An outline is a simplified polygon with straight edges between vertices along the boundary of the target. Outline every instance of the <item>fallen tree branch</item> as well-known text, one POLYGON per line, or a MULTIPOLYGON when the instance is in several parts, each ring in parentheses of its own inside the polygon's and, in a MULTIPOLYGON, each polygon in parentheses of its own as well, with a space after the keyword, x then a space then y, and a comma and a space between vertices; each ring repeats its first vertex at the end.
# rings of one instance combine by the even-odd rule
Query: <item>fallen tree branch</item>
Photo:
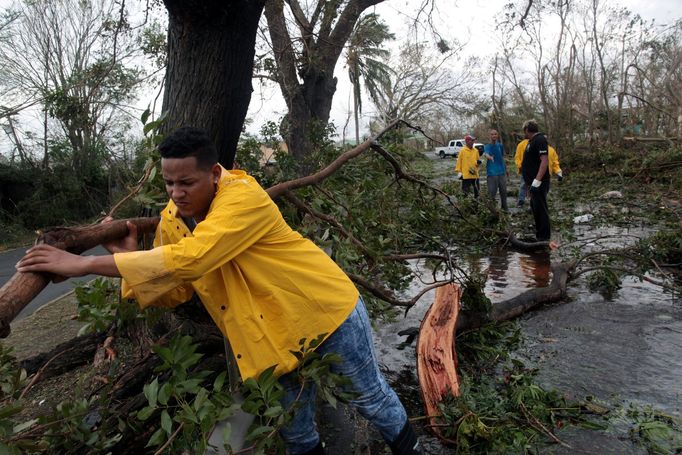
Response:
POLYGON ((373 285, 368 281, 363 278, 353 274, 348 273, 349 278, 355 283, 363 287, 373 295, 378 298, 387 302, 394 306, 402 307, 406 308, 406 311, 416 304, 419 299, 426 293, 431 290, 452 283, 451 280, 437 282, 425 287, 409 301, 402 301, 396 298, 389 290, 383 289, 373 285))
MULTIPOLYGON (((126 220, 120 220, 109 223, 67 228, 60 227, 47 230, 39 235, 35 243, 45 243, 76 254, 80 254, 85 251, 99 245, 125 236, 128 232, 126 221, 129 221, 136 225, 139 233, 147 233, 154 232, 159 221, 159 217, 154 218, 138 218, 126 220)), ((10 333, 10 323, 49 283, 51 278, 48 274, 36 273, 22 273, 16 272, 0 290, 0 338, 6 338, 10 333)))
POLYGON ((277 184, 271 187, 266 190, 270 197, 274 199, 281 197, 285 192, 319 183, 329 177, 348 161, 358 156, 368 149, 377 140, 385 133, 395 128, 402 123, 407 123, 402 120, 398 119, 392 122, 376 135, 368 139, 354 148, 343 153, 330 164, 321 170, 313 174, 300 178, 277 184))
POLYGON ((553 276, 550 285, 546 287, 531 289, 515 297, 493 304, 489 314, 483 314, 470 311, 461 311, 457 323, 457 332, 461 333, 479 328, 493 321, 498 322, 513 319, 540 305, 559 301, 566 296, 566 284, 575 267, 575 260, 565 263, 553 263, 551 267, 553 276))

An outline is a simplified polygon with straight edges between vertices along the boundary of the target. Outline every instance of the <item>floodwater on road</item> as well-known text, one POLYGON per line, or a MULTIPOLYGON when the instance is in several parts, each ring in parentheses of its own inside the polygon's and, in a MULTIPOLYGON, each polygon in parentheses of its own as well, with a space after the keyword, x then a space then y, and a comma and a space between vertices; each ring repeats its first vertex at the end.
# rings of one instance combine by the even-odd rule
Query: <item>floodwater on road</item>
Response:
MULTIPOLYGON (((611 300, 589 290, 583 276, 568 285, 568 297, 564 301, 537 309, 523 316, 519 321, 525 340, 517 355, 529 365, 538 368, 537 382, 545 388, 556 389, 571 400, 584 400, 588 395, 611 409, 630 405, 647 406, 678 419, 682 419, 682 302, 679 297, 649 283, 628 277, 611 300)), ((529 289, 548 285, 551 278, 549 253, 534 255, 501 249, 486 257, 468 258, 463 261, 487 274, 485 292, 494 304, 517 295, 529 289)), ((424 296, 406 316, 392 323, 379 325, 376 331, 379 361, 388 370, 399 373, 393 380, 403 400, 418 401, 414 344, 405 349, 398 349, 405 338, 396 334, 401 330, 418 326, 435 295, 433 291, 424 296)), ((559 438, 570 445, 570 449, 555 445, 542 452, 550 454, 586 453, 591 454, 643 454, 648 452, 630 441, 627 428, 612 427, 603 432, 570 427, 557 433, 559 438)), ((579 237, 608 235, 611 245, 624 245, 646 231, 611 228, 602 230, 585 227, 575 231, 579 237)), ((453 449, 445 449, 432 438, 425 437, 427 454, 455 453, 453 449)), ((423 411, 414 403, 405 403, 411 416, 423 415, 423 411)), ((432 272, 416 261, 413 266, 428 280, 432 272)), ((423 284, 416 283, 406 294, 415 295, 423 284)), ((589 243, 583 246, 586 250, 592 247, 589 243)))
MULTIPOLYGON (((605 300, 601 295, 591 292, 583 282, 569 283, 567 300, 533 311, 521 317, 520 324, 525 340, 522 348, 515 354, 524 359, 528 365, 539 368, 536 380, 542 387, 558 390, 571 401, 594 397, 608 406, 647 405, 666 414, 682 418, 682 304, 678 297, 665 293, 650 283, 627 278, 613 300, 605 300)), ((550 279, 548 255, 535 256, 507 251, 480 260, 489 273, 485 292, 494 304, 532 288, 547 285, 550 279)), ((377 328, 379 360, 389 371, 401 371, 400 382, 407 390, 401 392, 416 398, 416 363, 414 345, 402 350, 397 348, 405 338, 397 335, 400 330, 418 325, 436 293, 432 292, 423 297, 404 319, 377 328)), ((546 453, 637 454, 647 452, 628 441, 626 428, 621 433, 597 434, 593 431, 570 428, 561 432, 559 438, 571 445, 573 449, 549 449, 546 453)), ((431 440, 429 453, 451 453, 431 440)), ((411 408, 411 415, 423 415, 423 409, 411 408)))

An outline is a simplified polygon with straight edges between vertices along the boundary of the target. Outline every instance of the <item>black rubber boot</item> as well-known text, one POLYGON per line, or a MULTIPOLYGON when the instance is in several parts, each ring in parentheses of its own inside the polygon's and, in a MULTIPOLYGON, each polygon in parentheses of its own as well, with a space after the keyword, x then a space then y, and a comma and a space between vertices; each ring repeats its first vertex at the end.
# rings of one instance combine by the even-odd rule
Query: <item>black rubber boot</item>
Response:
POLYGON ((312 449, 302 454, 303 455, 325 455, 326 453, 323 447, 321 439, 317 445, 312 449))
POLYGON ((412 426, 408 419, 395 441, 388 443, 394 455, 423 455, 420 443, 416 435, 412 426))

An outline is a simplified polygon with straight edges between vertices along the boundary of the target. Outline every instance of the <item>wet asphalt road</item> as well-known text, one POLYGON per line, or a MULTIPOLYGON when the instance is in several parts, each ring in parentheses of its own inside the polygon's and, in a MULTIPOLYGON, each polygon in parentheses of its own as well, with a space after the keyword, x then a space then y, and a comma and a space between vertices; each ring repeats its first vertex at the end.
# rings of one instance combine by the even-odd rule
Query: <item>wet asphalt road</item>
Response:
MULTIPOLYGON (((79 283, 87 282, 97 277, 94 275, 88 275, 83 277, 73 278, 60 283, 51 283, 28 305, 23 309, 15 319, 18 320, 28 316, 47 303, 68 293, 79 283)), ((6 251, 0 254, 0 286, 5 284, 16 272, 15 265, 21 258, 29 247, 28 246, 6 251)), ((103 255, 108 253, 105 249, 100 246, 83 253, 85 255, 103 255)))

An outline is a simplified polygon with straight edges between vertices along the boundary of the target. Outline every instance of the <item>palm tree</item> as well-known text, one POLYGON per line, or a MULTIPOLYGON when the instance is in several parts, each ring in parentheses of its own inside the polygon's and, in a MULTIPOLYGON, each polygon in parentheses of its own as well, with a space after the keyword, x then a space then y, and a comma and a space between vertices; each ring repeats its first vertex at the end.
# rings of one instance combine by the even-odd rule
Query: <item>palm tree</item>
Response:
POLYGON ((346 62, 349 78, 353 86, 354 113, 355 121, 356 144, 359 144, 359 114, 362 110, 361 86, 363 81, 366 89, 372 100, 376 100, 381 85, 390 79, 391 68, 383 61, 390 56, 390 52, 382 46, 386 41, 395 39, 395 35, 389 32, 388 25, 379 20, 378 14, 370 13, 360 18, 356 24, 348 43, 346 55, 346 62))

